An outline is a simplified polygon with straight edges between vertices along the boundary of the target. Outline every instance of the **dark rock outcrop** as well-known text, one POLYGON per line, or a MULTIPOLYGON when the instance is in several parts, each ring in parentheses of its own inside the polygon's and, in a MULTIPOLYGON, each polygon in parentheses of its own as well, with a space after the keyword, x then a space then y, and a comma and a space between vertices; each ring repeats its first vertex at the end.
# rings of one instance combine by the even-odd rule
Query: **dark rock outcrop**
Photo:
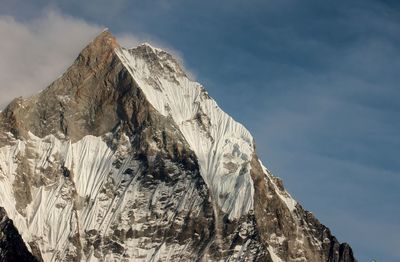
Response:
POLYGON ((8 218, 4 208, 0 207, 0 262, 11 262, 13 261, 18 262, 34 262, 38 261, 29 251, 27 248, 18 231, 15 227, 12 220, 8 218))

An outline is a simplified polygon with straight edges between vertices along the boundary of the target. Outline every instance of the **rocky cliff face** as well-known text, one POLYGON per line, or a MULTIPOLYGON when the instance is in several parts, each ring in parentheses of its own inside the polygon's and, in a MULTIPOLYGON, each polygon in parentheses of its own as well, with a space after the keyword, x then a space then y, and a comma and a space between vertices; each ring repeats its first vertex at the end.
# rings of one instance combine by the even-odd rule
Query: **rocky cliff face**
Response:
POLYGON ((13 224, 12 220, 9 219, 4 208, 0 207, 0 261, 38 261, 28 250, 25 244, 17 230, 13 224))
POLYGON ((284 189, 280 180, 272 175, 262 164, 256 154, 254 142, 249 132, 220 109, 200 84, 189 80, 182 69, 172 56, 147 44, 128 50, 120 47, 110 32, 103 32, 84 49, 67 72, 39 94, 28 99, 16 98, 0 115, 0 202, 14 222, 30 252, 39 260, 53 261, 221 261, 356 261, 348 244, 340 244, 327 228, 319 223, 312 214, 304 210, 284 189))

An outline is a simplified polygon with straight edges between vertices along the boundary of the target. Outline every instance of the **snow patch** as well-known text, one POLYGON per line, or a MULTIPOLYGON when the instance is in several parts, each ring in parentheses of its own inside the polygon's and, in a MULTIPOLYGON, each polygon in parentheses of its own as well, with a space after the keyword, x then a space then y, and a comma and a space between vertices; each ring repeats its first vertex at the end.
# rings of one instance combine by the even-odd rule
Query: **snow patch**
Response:
POLYGON ((267 248, 273 262, 283 262, 283 261, 280 257, 276 255, 274 248, 272 246, 268 246, 268 248, 267 248))

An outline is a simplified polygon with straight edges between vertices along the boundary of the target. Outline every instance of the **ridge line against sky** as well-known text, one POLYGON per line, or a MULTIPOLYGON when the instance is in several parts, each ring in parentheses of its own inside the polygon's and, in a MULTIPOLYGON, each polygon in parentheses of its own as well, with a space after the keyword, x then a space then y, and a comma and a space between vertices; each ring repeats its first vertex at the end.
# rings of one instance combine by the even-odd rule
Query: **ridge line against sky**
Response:
POLYGON ((0 32, 3 37, 0 43, 0 107, 4 106, 14 97, 38 92, 64 72, 84 46, 106 26, 123 44, 130 46, 145 41, 172 50, 205 87, 223 109, 248 128, 256 139, 257 151, 269 169, 282 178, 290 193, 307 209, 311 210, 322 223, 326 224, 339 239, 350 243, 359 261, 400 261, 400 211, 398 207, 400 180, 400 102, 399 73, 400 67, 400 3, 393 1, 354 0, 333 2, 284 0, 256 1, 201 1, 131 1, 119 0, 109 4, 105 1, 36 1, 1 0, 0 21, 0 32))

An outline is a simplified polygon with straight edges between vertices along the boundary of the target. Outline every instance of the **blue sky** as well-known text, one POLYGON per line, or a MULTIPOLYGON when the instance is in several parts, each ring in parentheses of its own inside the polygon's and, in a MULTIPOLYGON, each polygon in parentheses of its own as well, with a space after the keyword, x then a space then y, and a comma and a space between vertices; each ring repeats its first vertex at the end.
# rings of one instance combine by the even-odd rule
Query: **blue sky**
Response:
MULTIPOLYGON (((359 261, 400 261, 400 86, 400 1, 349 0, 329 1, 307 0, 190 1, 176 0, 129 1, 125 0, 109 1, 39 1, 0 0, 0 32, 11 41, 24 40, 24 50, 28 46, 36 47, 34 62, 44 64, 41 73, 32 73, 37 82, 27 80, 25 85, 43 83, 55 78, 72 60, 84 43, 103 27, 108 27, 113 33, 130 42, 147 41, 171 50, 182 59, 187 69, 202 83, 223 109, 247 127, 255 137, 259 155, 273 173, 282 178, 289 192, 333 231, 340 241, 350 242, 359 261), (52 44, 45 50, 40 48, 43 39, 52 44), (19 29, 24 37, 12 38, 19 29), (61 51, 54 46, 66 46, 61 51), (55 72, 56 64, 63 64, 55 72)), ((33 54, 7 57, 7 71, 12 60, 14 72, 29 71, 36 65, 23 58, 33 54)), ((25 95, 33 90, 15 87, 15 95, 25 95)), ((6 77, 0 74, 0 80, 4 84, 6 77)))

